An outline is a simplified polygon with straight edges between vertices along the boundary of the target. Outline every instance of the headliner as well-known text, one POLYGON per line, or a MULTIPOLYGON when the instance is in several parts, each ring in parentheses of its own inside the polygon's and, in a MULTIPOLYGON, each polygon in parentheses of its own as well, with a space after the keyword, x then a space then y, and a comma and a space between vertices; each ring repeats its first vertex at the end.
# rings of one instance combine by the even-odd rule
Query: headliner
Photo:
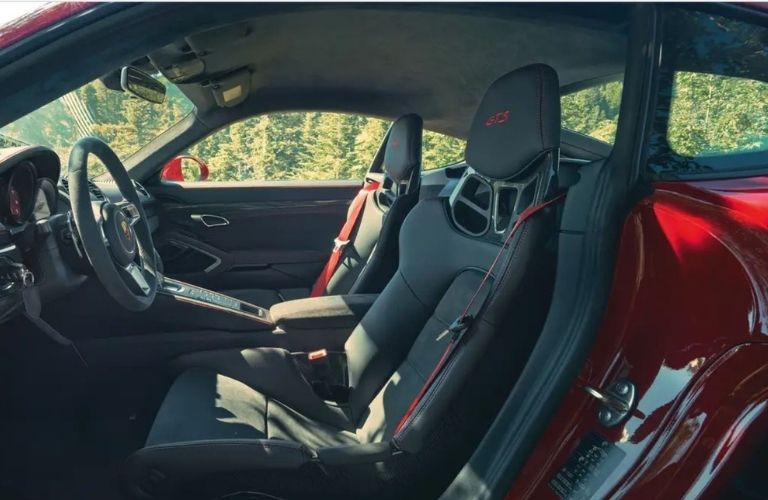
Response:
POLYGON ((598 78, 614 76, 623 72, 626 38, 625 11, 616 6, 591 11, 554 4, 502 6, 484 5, 478 7, 406 5, 391 4, 367 6, 319 6, 297 12, 270 14, 194 34, 149 55, 162 70, 174 62, 193 55, 205 62, 205 73, 179 86, 198 107, 202 120, 208 115, 242 116, 274 110, 311 109, 347 111, 390 118, 414 111, 424 118, 426 128, 465 138, 475 109, 490 83, 506 72, 533 62, 547 63, 557 70, 563 87, 598 78), (210 83, 244 67, 249 73, 250 87, 249 98, 231 109, 219 109, 212 95, 210 83))

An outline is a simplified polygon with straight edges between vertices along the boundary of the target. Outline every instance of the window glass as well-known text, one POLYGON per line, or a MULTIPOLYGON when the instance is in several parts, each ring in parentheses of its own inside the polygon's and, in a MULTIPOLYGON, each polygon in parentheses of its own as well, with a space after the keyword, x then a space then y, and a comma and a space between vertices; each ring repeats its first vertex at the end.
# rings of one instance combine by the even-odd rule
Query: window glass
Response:
MULTIPOLYGON (((24 145, 44 145, 56 151, 66 169, 72 145, 82 137, 95 136, 102 138, 116 153, 121 159, 127 158, 189 113, 194 106, 177 87, 162 77, 158 77, 167 87, 165 103, 155 104, 132 97, 126 93, 109 89, 98 79, 57 99, 0 129, 0 147, 24 145)), ((93 162, 93 177, 102 174, 105 170, 97 162, 93 162)))
POLYGON ((622 81, 614 81, 597 85, 561 96, 562 127, 610 144, 614 143, 618 120, 621 99, 622 81))
MULTIPOLYGON (((254 117, 235 123, 216 132, 189 149, 188 153, 206 162, 209 168, 209 181, 287 180, 361 180, 366 173, 390 125, 388 121, 357 115, 322 112, 284 112, 254 117)), ((463 159, 464 141, 425 130, 423 150, 424 168, 435 168, 463 159)))
POLYGON ((464 160, 466 141, 461 139, 426 130, 425 129, 423 136, 422 169, 429 170, 438 168, 464 160))
POLYGON ((290 180, 359 180, 363 178, 389 126, 388 122, 378 119, 346 114, 315 112, 288 112, 257 116, 235 123, 212 134, 191 148, 188 152, 208 163, 211 181, 290 180))
POLYGON ((768 150, 768 83, 750 79, 712 74, 681 71, 674 74, 671 106, 668 126, 667 139, 672 150, 679 155, 692 157, 730 154, 768 150))
POLYGON ((697 175, 732 176, 737 173, 764 170, 768 165, 768 49, 768 28, 702 12, 671 8, 665 14, 664 45, 656 112, 650 146, 649 169, 652 175, 663 178, 697 175))

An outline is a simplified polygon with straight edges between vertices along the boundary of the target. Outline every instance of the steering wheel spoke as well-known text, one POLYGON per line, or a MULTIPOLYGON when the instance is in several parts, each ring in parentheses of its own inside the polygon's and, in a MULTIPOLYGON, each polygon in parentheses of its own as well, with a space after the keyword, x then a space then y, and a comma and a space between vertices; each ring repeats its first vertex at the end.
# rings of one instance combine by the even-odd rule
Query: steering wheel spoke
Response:
POLYGON ((126 217, 130 226, 135 226, 141 219, 141 214, 136 205, 129 201, 124 200, 115 204, 118 208, 126 217))
POLYGON ((145 271, 140 266, 133 262, 123 268, 123 269, 131 280, 133 285, 135 285, 137 291, 146 296, 151 292, 151 287, 145 275, 145 271))

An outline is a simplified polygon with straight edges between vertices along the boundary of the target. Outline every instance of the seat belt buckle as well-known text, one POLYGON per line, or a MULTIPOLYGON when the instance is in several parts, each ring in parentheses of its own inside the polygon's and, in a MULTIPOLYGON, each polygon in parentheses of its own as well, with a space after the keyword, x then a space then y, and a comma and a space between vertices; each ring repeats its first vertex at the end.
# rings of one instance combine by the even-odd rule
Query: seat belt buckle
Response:
POLYGON ((342 240, 336 237, 333 241, 334 245, 333 248, 333 252, 341 252, 350 242, 350 240, 342 240))
POLYGON ((448 328, 448 331, 451 332, 453 341, 457 341, 464 335, 471 325, 474 318, 471 314, 465 314, 455 319, 448 328))
POLYGON ((327 349, 319 349, 321 350, 313 351, 308 353, 308 360, 311 361, 315 361, 327 358, 328 354, 327 349))

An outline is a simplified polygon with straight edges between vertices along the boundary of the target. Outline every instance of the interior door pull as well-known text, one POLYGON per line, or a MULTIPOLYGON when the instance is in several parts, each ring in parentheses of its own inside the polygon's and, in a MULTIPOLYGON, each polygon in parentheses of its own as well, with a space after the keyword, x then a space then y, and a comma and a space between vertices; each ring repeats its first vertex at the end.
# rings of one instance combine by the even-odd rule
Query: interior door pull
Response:
POLYGON ((213 227, 226 226, 230 224, 229 220, 221 216, 208 214, 192 214, 190 219, 197 221, 201 223, 208 228, 213 227))

